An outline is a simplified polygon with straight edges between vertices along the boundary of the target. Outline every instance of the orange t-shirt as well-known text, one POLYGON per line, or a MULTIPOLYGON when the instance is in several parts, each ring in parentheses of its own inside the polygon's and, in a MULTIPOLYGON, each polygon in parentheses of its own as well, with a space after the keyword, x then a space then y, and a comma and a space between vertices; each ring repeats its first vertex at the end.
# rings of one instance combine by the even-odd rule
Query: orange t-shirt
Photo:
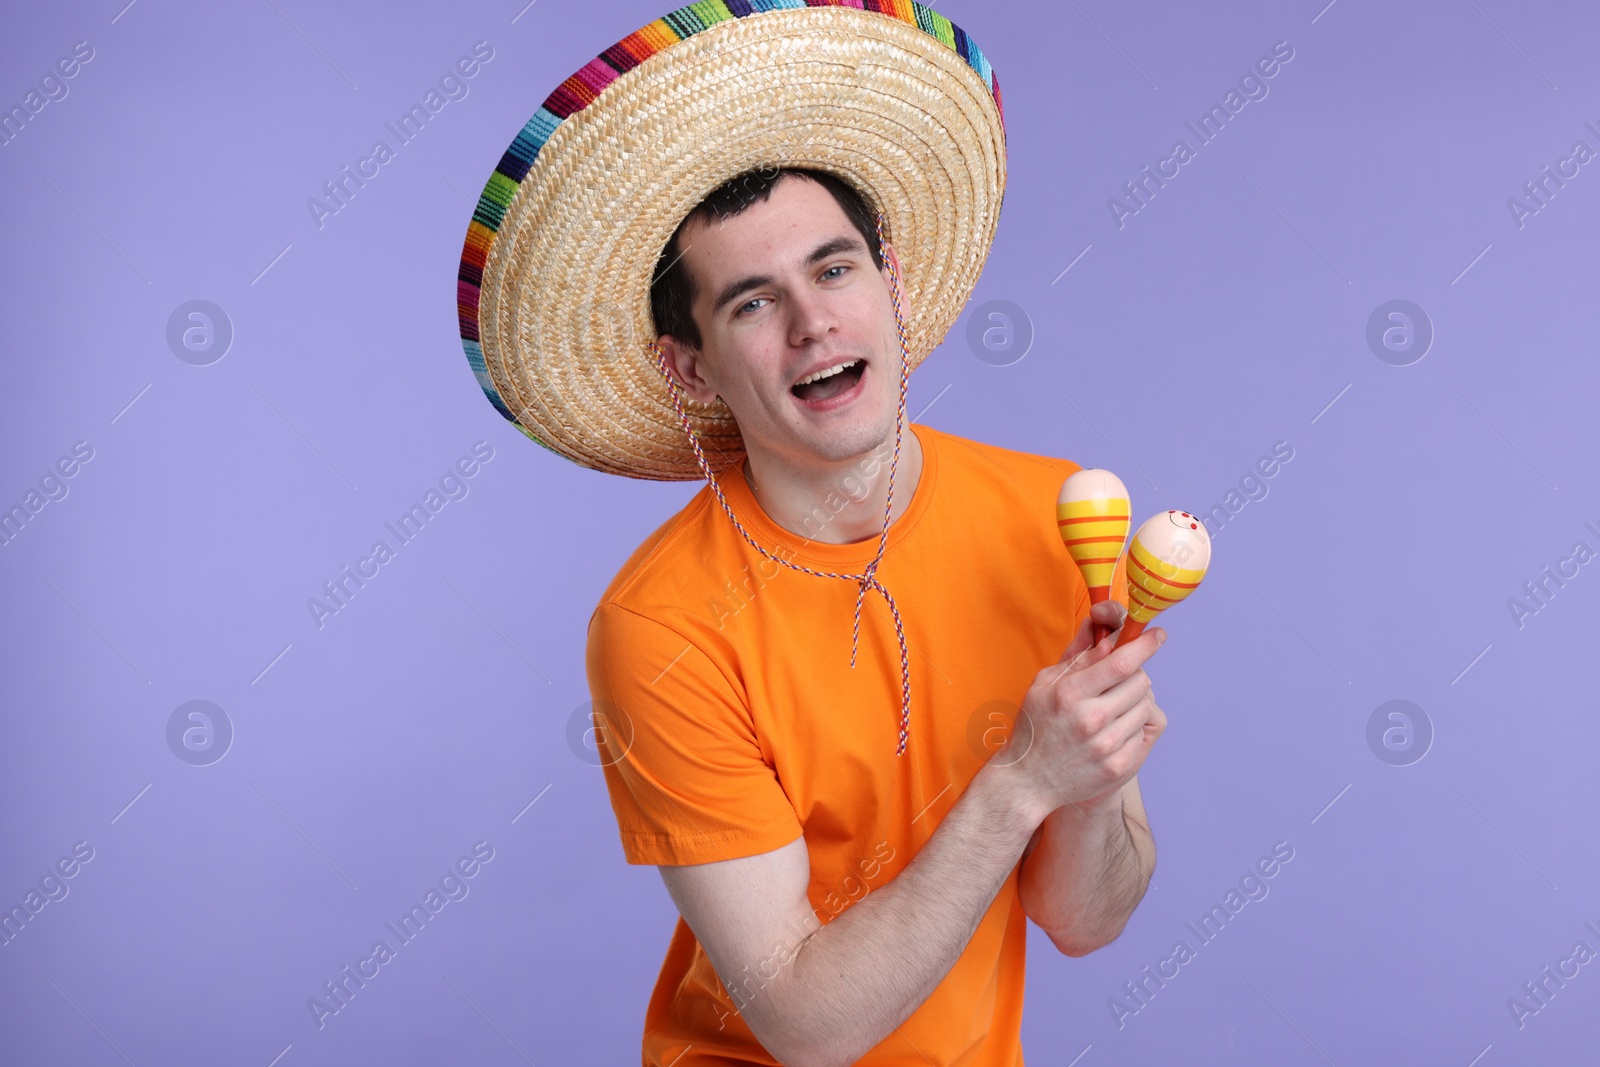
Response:
MULTIPOLYGON (((900 648, 886 600, 873 589, 863 599, 856 667, 849 666, 857 582, 798 572, 760 555, 741 537, 707 485, 638 547, 607 588, 590 621, 586 659, 606 782, 628 863, 686 865, 760 854, 805 837, 810 859, 809 903, 824 924, 895 876, 914 858, 1006 732, 1038 670, 1058 661, 1089 608, 1087 588, 1058 535, 1054 506, 1063 480, 1080 467, 1071 461, 1010 450, 909 424, 924 448, 924 467, 908 508, 891 526, 877 577, 896 600, 908 644, 912 705, 906 753, 897 757, 902 702, 900 648)), ((858 1063, 1020 1067, 1026 931, 1014 867, 954 967, 913 1014, 858 1063)), ((643 1051, 645 1067, 777 1063, 753 1036, 690 929, 680 916, 645 1016, 643 1051)), ((815 570, 859 575, 876 553, 878 536, 846 545, 808 541, 779 527, 762 511, 737 466, 717 479, 736 517, 764 549, 815 570)), ((812 514, 820 525, 845 497, 843 491, 812 514)), ((876 454, 886 466, 893 444, 876 454)))

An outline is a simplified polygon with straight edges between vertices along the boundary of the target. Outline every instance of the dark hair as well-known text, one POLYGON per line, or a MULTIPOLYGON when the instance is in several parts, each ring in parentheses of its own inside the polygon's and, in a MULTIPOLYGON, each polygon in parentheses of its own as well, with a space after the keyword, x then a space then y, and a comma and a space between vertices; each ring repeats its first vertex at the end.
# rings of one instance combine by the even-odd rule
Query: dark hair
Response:
POLYGON ((831 172, 807 168, 765 167, 736 176, 708 194, 681 222, 659 257, 651 288, 651 308, 657 335, 668 334, 698 350, 703 338, 690 310, 697 293, 695 280, 678 250, 681 235, 691 220, 698 218, 708 222, 734 217, 755 202, 768 199, 774 186, 786 175, 798 175, 825 186, 863 238, 879 271, 884 267, 877 239, 876 213, 859 191, 831 172))

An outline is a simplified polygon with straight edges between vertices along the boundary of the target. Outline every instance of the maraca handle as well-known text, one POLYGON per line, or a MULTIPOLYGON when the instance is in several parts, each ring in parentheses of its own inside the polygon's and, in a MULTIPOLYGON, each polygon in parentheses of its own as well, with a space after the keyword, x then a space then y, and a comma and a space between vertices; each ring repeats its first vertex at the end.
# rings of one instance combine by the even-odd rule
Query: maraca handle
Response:
POLYGON ((1135 639, 1143 633, 1146 627, 1146 622, 1127 617, 1124 622, 1118 639, 1113 650, 1135 639))

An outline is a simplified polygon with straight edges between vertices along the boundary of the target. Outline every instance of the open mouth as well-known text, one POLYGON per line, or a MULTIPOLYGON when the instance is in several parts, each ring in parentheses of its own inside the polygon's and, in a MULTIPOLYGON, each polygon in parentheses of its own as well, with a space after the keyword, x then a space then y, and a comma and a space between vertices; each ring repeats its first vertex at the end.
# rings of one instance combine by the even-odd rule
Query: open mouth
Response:
POLYGON ((856 359, 818 372, 791 387, 791 394, 812 407, 823 405, 831 407, 855 394, 866 369, 865 360, 856 359))

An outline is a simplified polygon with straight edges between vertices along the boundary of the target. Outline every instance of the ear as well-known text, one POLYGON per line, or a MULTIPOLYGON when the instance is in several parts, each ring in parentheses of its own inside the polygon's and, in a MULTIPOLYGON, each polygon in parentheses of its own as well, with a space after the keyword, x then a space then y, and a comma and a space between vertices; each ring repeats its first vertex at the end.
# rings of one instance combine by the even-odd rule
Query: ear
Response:
POLYGON ((892 262, 896 277, 900 283, 899 289, 901 306, 903 318, 909 323, 913 316, 913 310, 909 296, 905 289, 903 270, 892 242, 885 241, 883 253, 885 260, 885 267, 883 273, 885 284, 891 287, 891 300, 893 283, 889 277, 888 267, 892 262))
POLYGON ((664 334, 657 338, 657 344, 679 387, 691 398, 702 403, 711 403, 719 396, 714 386, 704 374, 705 361, 702 353, 670 335, 664 334))

